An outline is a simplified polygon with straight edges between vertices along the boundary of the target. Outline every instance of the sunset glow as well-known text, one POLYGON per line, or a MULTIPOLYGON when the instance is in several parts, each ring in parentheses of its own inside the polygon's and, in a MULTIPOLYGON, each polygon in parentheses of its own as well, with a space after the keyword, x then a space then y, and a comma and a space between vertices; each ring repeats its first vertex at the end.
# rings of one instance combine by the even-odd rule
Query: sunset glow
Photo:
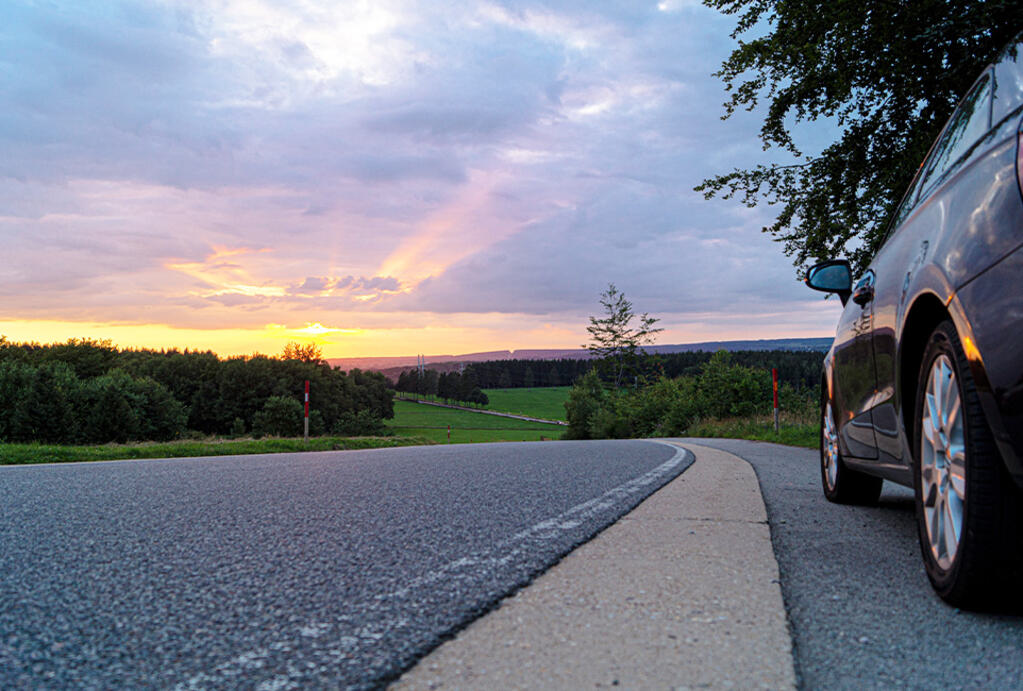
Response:
POLYGON ((123 347, 211 349, 221 354, 278 353, 288 341, 316 342, 329 358, 579 347, 601 291, 613 281, 641 311, 662 318, 660 343, 830 335, 839 307, 804 289, 778 244, 761 233, 767 212, 726 201, 706 201, 691 189, 706 176, 765 159, 756 139, 757 113, 721 122, 722 86, 712 75, 730 48, 730 20, 696 3, 676 1, 578 7, 485 0, 452 6, 403 1, 282 4, 268 1, 172 2, 128 3, 110 8, 14 4, 0 29, 0 59, 11 82, 4 91, 0 175, 0 333, 13 341, 53 342, 73 337, 108 338, 123 347))

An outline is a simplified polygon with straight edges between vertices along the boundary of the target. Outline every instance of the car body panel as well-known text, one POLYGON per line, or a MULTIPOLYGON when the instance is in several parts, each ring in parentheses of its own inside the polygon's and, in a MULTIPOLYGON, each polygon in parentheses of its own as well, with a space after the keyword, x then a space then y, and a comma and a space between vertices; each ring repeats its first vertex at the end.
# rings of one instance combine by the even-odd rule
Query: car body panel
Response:
MULTIPOLYGON (((969 315, 973 330, 969 338, 974 347, 966 349, 972 368, 981 370, 983 380, 981 402, 1002 456, 1010 473, 1023 487, 1023 460, 1020 453, 1023 448, 1023 371, 1020 367, 1021 351, 1020 325, 1023 321, 1023 292, 1018 284, 1023 276, 1023 246, 1019 246, 1006 257, 967 285, 957 294, 956 310, 969 315)), ((1018 227, 1023 231, 1023 217, 1018 227)))

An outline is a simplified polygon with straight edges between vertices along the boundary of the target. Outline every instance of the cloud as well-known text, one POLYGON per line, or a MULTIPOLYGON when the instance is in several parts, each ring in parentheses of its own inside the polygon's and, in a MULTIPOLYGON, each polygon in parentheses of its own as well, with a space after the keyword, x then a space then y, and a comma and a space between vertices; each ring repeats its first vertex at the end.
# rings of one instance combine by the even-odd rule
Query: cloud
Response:
MULTIPOLYGON (((725 202, 706 202, 691 189, 705 176, 768 159, 756 142, 757 114, 741 114, 721 124, 722 86, 710 75, 728 53, 732 20, 688 0, 641 3, 581 2, 474 2, 279 3, 271 0, 150 3, 131 1, 105 6, 13 4, 0 27, 0 68, 7 77, 0 101, 0 234, 6 256, 0 268, 0 319, 162 320, 171 326, 261 328, 266 324, 445 324, 455 315, 507 315, 501 325, 523 317, 524 338, 534 338, 533 317, 555 315, 561 324, 584 321, 607 282, 615 281, 641 309, 714 321, 706 315, 758 315, 809 310, 788 261, 759 230, 767 216, 725 202)), ((543 346, 509 341, 508 347, 543 346)))

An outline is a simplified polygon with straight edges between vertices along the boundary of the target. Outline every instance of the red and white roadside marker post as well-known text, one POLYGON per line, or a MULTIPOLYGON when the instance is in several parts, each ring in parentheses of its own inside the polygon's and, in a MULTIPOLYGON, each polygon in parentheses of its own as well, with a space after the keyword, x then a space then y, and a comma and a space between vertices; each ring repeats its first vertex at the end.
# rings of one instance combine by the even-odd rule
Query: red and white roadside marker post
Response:
POLYGON ((310 385, 309 380, 305 380, 304 407, 304 441, 308 443, 309 433, 309 391, 310 385))
POLYGON ((779 412, 778 389, 778 382, 777 369, 772 367, 773 391, 773 403, 774 425, 775 434, 779 434, 779 412))
POLYGON ((450 443, 451 437, 451 427, 449 424, 447 427, 447 437, 448 443, 450 443))

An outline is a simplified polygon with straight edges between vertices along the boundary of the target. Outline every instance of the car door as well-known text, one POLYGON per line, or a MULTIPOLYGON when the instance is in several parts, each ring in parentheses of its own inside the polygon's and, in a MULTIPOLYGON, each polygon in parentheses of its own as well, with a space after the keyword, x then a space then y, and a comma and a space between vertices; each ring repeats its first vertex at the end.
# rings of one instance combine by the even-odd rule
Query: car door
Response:
POLYGON ((895 220, 893 230, 871 265, 877 272, 873 322, 877 395, 874 403, 873 420, 878 448, 887 460, 908 464, 910 459, 902 457, 902 443, 899 436, 898 405, 915 405, 915 401, 896 400, 897 327, 934 256, 946 257, 939 268, 946 278, 930 286, 944 303, 949 297, 948 292, 964 279, 958 266, 985 265, 975 257, 980 253, 1008 252, 1009 246, 996 250, 981 232, 973 232, 971 228, 984 226, 983 209, 1004 206, 993 203, 995 191, 1007 188, 1015 195, 1014 185, 998 182, 1014 177, 1015 137, 1007 138, 1004 143, 982 136, 989 131, 993 82, 989 69, 977 81, 961 102, 922 168, 895 220), (963 232, 976 236, 968 242, 963 242, 963 232), (954 252, 948 249, 948 243, 958 246, 954 252), (917 191, 921 195, 917 201, 912 197, 917 191))
POLYGON ((844 455, 866 459, 877 459, 877 446, 873 427, 872 410, 876 387, 875 357, 872 342, 873 301, 875 278, 874 270, 868 270, 853 286, 852 296, 842 313, 836 335, 834 350, 833 382, 836 407, 836 422, 839 432, 839 441, 844 455))

